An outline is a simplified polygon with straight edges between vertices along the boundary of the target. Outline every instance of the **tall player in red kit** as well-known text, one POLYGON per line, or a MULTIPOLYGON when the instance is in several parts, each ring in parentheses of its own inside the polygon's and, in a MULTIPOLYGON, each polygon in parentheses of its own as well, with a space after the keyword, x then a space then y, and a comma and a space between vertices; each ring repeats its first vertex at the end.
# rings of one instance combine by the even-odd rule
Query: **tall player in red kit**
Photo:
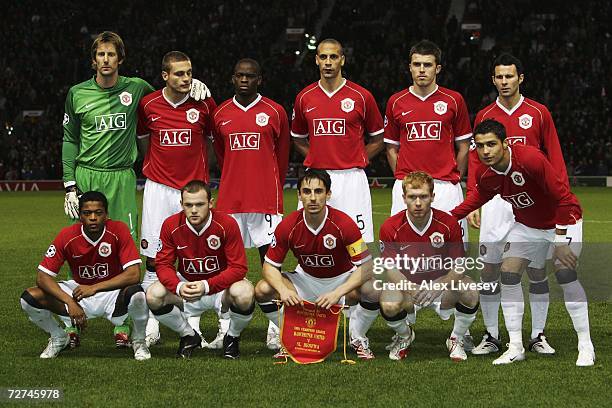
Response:
MULTIPOLYGON (((170 51, 163 57, 161 75, 167 86, 142 98, 139 104, 138 139, 146 153, 143 165, 143 173, 147 178, 145 185, 143 201, 143 214, 141 230, 141 254, 146 256, 146 270, 142 285, 145 290, 157 279, 155 267, 155 257, 160 245, 159 235, 162 223, 169 216, 180 211, 180 189, 191 180, 196 179, 208 181, 209 173, 206 141, 212 130, 212 113, 216 105, 212 97, 197 102, 189 97, 192 78, 192 65, 188 55, 178 51, 170 51)), ((160 337, 159 323, 151 313, 147 328, 146 340, 148 345, 157 343, 160 337)))
POLYGON ((501 267, 501 304, 510 339, 508 350, 492 363, 496 365, 512 363, 526 359, 522 341, 522 321, 524 310, 523 292, 521 286, 521 275, 528 265, 541 269, 545 263, 550 246, 554 242, 554 252, 553 256, 556 278, 563 290, 565 305, 578 337, 578 351, 577 366, 594 366, 595 354, 590 335, 587 298, 584 290, 578 279, 576 269, 582 246, 582 210, 578 201, 539 149, 521 144, 508 145, 504 125, 492 119, 487 119, 476 126, 474 139, 480 163, 475 170, 475 188, 470 191, 464 202, 452 211, 453 215, 461 217, 478 208, 498 194, 512 205, 515 221, 506 237, 501 267))
MULTIPOLYGON (((535 147, 542 151, 552 165, 561 180, 569 186, 566 168, 552 116, 546 107, 520 94, 520 86, 524 80, 523 66, 520 60, 509 54, 502 54, 495 59, 492 68, 492 81, 497 89, 499 95, 496 101, 478 112, 475 121, 475 126, 487 119, 494 119, 503 124, 506 130, 506 138, 508 145, 523 144, 535 147)), ((478 210, 471 213, 467 218, 472 226, 480 229, 480 251, 485 264, 481 274, 481 282, 498 282, 500 275, 499 268, 502 261, 503 240, 514 223, 514 218, 511 205, 497 194, 492 200, 483 205, 481 219, 478 210)), ((550 346, 544 333, 549 302, 549 291, 548 280, 544 268, 535 269, 531 264, 527 270, 530 281, 529 294, 532 320, 529 350, 542 354, 554 354, 555 350, 550 346)), ((487 330, 481 342, 471 353, 477 354, 486 354, 501 351, 501 343, 499 339, 498 318, 500 302, 499 285, 495 285, 496 291, 485 290, 481 291, 481 308, 485 325, 487 330)), ((474 149, 470 152, 468 172, 468 192, 475 187, 475 170, 479 165, 478 155, 474 149)))
MULTIPOLYGON (((221 176, 218 199, 216 209, 231 215, 236 219, 246 248, 257 247, 262 265, 275 228, 282 219, 283 209, 283 187, 288 166, 289 148, 289 131, 287 115, 283 107, 270 99, 259 94, 258 88, 262 81, 261 69, 259 63, 252 59, 242 59, 235 65, 232 80, 235 93, 234 97, 220 104, 214 113, 214 143, 221 169, 221 176)), ((280 344, 277 327, 270 323, 267 339, 268 348, 276 350, 280 348, 280 344)))
MULTIPOLYGON (((405 209, 406 205, 402 197, 402 181, 405 175, 413 171, 425 171, 434 178, 435 199, 432 207, 445 211, 449 211, 464 199, 459 179, 466 173, 470 140, 472 133, 466 104, 462 96, 457 92, 437 85, 437 76, 442 69, 440 48, 431 41, 423 40, 411 48, 409 58, 409 69, 412 79, 412 85, 390 97, 386 107, 384 141, 386 145, 388 161, 396 179, 393 189, 391 216, 405 209)), ((468 242, 467 223, 462 219, 461 224, 464 242, 468 242)))
POLYGON ((303 208, 288 215, 276 228, 273 240, 266 256, 261 280, 256 284, 256 299, 267 318, 279 326, 279 310, 272 300, 278 299, 287 305, 297 305, 304 299, 315 303, 321 308, 330 308, 333 304, 344 303, 343 297, 351 292, 352 301, 360 296, 355 292, 371 274, 372 258, 357 226, 347 214, 326 204, 332 193, 330 175, 323 170, 309 169, 298 182, 298 198, 303 203, 303 208), (289 249, 299 261, 294 272, 281 273, 280 269, 289 249))
POLYGON ((201 180, 192 180, 182 190, 181 206, 184 210, 164 220, 160 234, 161 248, 156 257, 157 272, 159 280, 151 285, 147 291, 147 303, 159 321, 180 335, 180 344, 176 357, 189 358, 193 350, 201 346, 201 337, 189 324, 188 317, 199 316, 206 310, 213 310, 220 314, 229 309, 229 328, 223 340, 224 357, 234 359, 240 356, 239 346, 240 334, 252 319, 254 307, 253 294, 253 285, 245 278, 247 270, 247 260, 238 226, 233 218, 225 214, 212 210, 213 202, 210 187, 201 180))
POLYGON ((151 357, 145 342, 145 328, 148 315, 144 292, 139 284, 141 260, 127 225, 122 222, 109 220, 107 214, 108 203, 106 197, 100 192, 88 191, 79 198, 79 222, 63 229, 49 247, 43 260, 38 267, 37 286, 26 289, 21 296, 21 305, 31 321, 50 335, 48 344, 39 358, 55 358, 70 342, 70 337, 59 325, 51 314, 69 317, 73 325, 80 329, 85 328, 88 318, 105 317, 115 325, 121 325, 129 315, 133 321, 132 346, 136 360, 145 360, 151 357), (55 278, 66 261, 70 266, 71 280, 57 282, 55 278))
POLYGON ((335 39, 327 39, 320 42, 317 48, 316 63, 320 72, 320 80, 306 87, 297 95, 294 106, 291 130, 295 147, 305 157, 304 166, 308 168, 327 170, 334 186, 334 192, 330 198, 329 205, 346 213, 356 222, 366 242, 373 242, 372 207, 368 181, 364 171, 370 159, 383 150, 383 120, 373 96, 369 91, 342 76, 342 68, 345 62, 345 58, 341 44, 335 39), (368 144, 364 146, 364 133, 370 137, 368 144))

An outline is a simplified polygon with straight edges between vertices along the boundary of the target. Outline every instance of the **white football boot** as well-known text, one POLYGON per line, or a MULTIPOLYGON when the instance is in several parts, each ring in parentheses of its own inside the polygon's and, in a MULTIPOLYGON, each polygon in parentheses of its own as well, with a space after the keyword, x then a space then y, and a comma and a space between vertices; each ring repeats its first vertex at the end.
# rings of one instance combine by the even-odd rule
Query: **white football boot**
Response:
POLYGON ((410 327, 410 332, 407 337, 403 337, 398 335, 394 336, 394 339, 389 354, 389 359, 396 361, 402 360, 408 356, 409 352, 409 347, 415 339, 415 332, 410 327))
POLYGON ((507 344, 508 348, 500 357, 493 361, 492 365, 500 365, 513 363, 519 361, 523 361, 525 358, 525 350, 521 345, 520 347, 511 343, 507 344))
POLYGON ((63 350, 69 346, 70 342, 70 336, 64 332, 64 335, 60 337, 51 337, 49 338, 47 347, 43 351, 40 355, 40 358, 44 359, 55 358, 63 350))
POLYGON ((277 351, 281 348, 280 335, 280 330, 275 324, 270 321, 268 327, 266 342, 266 345, 269 350, 277 351))
POLYGON ((206 345, 205 347, 209 349, 223 349, 223 340, 229 328, 230 322, 229 318, 226 319, 222 318, 219 321, 219 327, 218 332, 214 340, 206 345))
POLYGON ((135 360, 140 361, 142 361, 147 360, 151 358, 151 355, 146 343, 146 341, 140 340, 136 341, 132 341, 132 347, 134 352, 134 356, 135 360))
POLYGON ((534 352, 539 354, 550 355, 555 355, 555 349, 551 347, 547 340, 546 336, 541 332, 537 337, 530 340, 528 348, 530 352, 534 352))
POLYGON ((589 366, 593 366, 595 361, 595 353, 594 349, 592 345, 588 345, 586 346, 578 346, 578 353, 579 351, 578 357, 576 361, 576 366, 582 366, 580 367, 589 366))
POLYGON ((451 337, 446 340, 446 344, 447 348, 450 353, 449 356, 452 361, 459 362, 467 360, 467 355, 464 349, 462 340, 459 340, 454 337, 451 337))

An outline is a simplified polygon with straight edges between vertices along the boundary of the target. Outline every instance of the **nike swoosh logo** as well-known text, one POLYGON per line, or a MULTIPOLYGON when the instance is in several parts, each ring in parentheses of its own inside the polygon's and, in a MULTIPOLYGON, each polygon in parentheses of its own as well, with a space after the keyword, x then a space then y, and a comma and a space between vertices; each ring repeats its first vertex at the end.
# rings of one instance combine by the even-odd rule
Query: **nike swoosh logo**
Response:
POLYGON ((177 246, 177 249, 181 250, 182 249, 187 248, 187 246, 177 246))
POLYGON ((496 187, 492 190, 496 191, 500 189, 501 187, 502 186, 498 186, 496 187))
POLYGON ((305 244, 300 244, 302 245, 295 245, 294 248, 296 249, 300 248, 305 247, 305 244))
POLYGON ((399 250, 401 251, 406 249, 410 247, 412 245, 406 245, 404 246, 400 246, 399 250))
POLYGON ((224 121, 221 123, 221 127, 222 126, 226 125, 231 122, 231 120, 226 120, 228 121, 224 121))
POLYGON ((84 105, 85 110, 86 109, 89 109, 94 106, 95 106, 95 103, 90 103, 92 104, 88 104, 84 105))
POLYGON ((80 258, 84 255, 73 255, 72 258, 80 258))
POLYGON ((312 108, 308 108, 307 107, 306 112, 309 112, 317 108, 315 107, 310 107, 312 108))
POLYGON ((270 236, 274 235, 273 231, 272 233, 268 232, 267 235, 270 236))
POLYGON ((411 111, 403 112, 402 111, 402 116, 405 116, 411 113, 413 110, 409 110, 411 111))
POLYGON ((152 118, 151 119, 152 122, 156 121, 162 117, 160 116, 152 118))

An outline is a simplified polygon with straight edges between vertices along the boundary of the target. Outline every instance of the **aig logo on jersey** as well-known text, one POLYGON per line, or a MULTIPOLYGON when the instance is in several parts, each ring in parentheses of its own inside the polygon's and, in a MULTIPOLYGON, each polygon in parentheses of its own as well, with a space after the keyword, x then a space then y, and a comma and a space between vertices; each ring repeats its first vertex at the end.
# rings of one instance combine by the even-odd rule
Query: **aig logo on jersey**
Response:
POLYGON ((350 98, 346 98, 341 101, 341 108, 344 112, 348 113, 354 110, 355 101, 350 98))
POLYGON ((78 274, 80 278, 85 279, 95 279, 104 278, 108 276, 108 264, 104 263, 97 263, 93 266, 89 265, 79 266, 78 274))
POLYGON ((122 92, 119 96, 120 101, 122 105, 127 106, 131 105, 132 101, 132 94, 126 91, 124 92, 122 92))
POLYGON ((524 129, 529 129, 532 125, 533 117, 527 114, 523 114, 525 115, 522 115, 518 118, 519 122, 519 126, 524 129))
POLYGON ((332 234, 328 234, 323 237, 323 244, 325 248, 330 249, 330 250, 335 248, 336 246, 336 236, 335 238, 332 234))
POLYGON ((262 127, 267 125, 269 121, 269 115, 268 115, 265 113, 261 112, 256 115, 256 124, 262 127))
POLYGON ((112 251, 110 243, 104 242, 102 242, 99 247, 98 250, 99 255, 103 257, 108 257, 110 254, 111 256, 112 251))
POLYGON ((511 146, 517 144, 526 144, 526 137, 524 136, 508 136, 506 139, 507 142, 509 146, 511 146))
POLYGON ((434 248, 440 248, 444 246, 444 236, 442 233, 438 232, 434 232, 429 236, 431 244, 434 248))
POLYGON ((215 250, 219 249, 221 245, 221 241, 219 237, 215 235, 211 235, 207 238, 207 242, 210 249, 215 250))
POLYGON ((126 129, 126 113, 116 113, 114 114, 99 115, 95 116, 96 130, 101 131, 115 130, 126 129))
POLYGON ((191 146, 191 129, 161 129, 160 132, 160 146, 191 146))
POLYGON ((260 133, 248 132, 242 133, 232 133, 229 135, 230 141, 230 148, 232 151, 239 150, 259 150, 260 140, 260 133))
POLYGON ((434 112, 439 115, 442 115, 446 113, 447 111, 448 104, 447 103, 442 101, 438 101, 433 104, 434 108, 434 112))
POLYGON ((203 258, 195 258, 191 259, 185 258, 182 259, 183 265, 183 269, 186 274, 209 274, 220 270, 219 262, 217 256, 207 256, 203 258))
POLYGON ((345 136, 345 119, 327 118, 322 118, 320 119, 314 119, 313 122, 314 136, 345 136))
POLYGON ((314 254, 310 255, 300 255, 301 262, 306 266, 311 267, 329 267, 334 266, 334 261, 332 255, 323 255, 314 254))
POLYGON ((418 141, 425 141, 440 140, 442 126, 441 121, 421 121, 417 122, 412 122, 406 123, 407 137, 407 142, 418 141))
POLYGON ((194 108, 192 108, 186 111, 186 118, 189 123, 196 123, 199 119, 200 112, 196 109, 194 108))
POLYGON ((511 175, 511 178, 514 184, 518 186, 522 186, 525 184, 525 180, 522 174, 518 171, 514 171, 511 175))
POLYGON ((532 206, 534 203, 533 199, 526 192, 522 192, 517 194, 508 196, 502 196, 502 198, 512 204, 513 207, 519 209, 526 208, 532 206))

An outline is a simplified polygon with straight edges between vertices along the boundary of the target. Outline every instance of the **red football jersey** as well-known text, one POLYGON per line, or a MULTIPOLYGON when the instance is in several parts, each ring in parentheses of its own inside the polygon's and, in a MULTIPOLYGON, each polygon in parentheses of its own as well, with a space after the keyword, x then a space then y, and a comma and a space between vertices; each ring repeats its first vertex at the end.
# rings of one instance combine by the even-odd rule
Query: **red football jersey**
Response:
POLYGON ((288 119, 283 107, 270 99, 259 95, 248 107, 243 107, 233 98, 222 103, 213 114, 215 150, 222 170, 216 209, 230 213, 260 213, 283 214, 283 187, 288 166, 289 148, 289 138, 288 119))
POLYGON ((222 291, 246 276, 247 270, 247 261, 243 243, 237 223, 231 216, 211 210, 211 215, 202 230, 198 233, 187 220, 183 212, 172 215, 164 221, 160 233, 161 249, 156 256, 156 269, 159 280, 168 290, 178 294, 178 289, 180 281, 205 281, 208 286, 207 294, 213 294, 222 291), (178 278, 177 273, 181 275, 182 279, 178 278))
POLYGON ((143 166, 143 174, 149 179, 176 189, 180 189, 193 179, 199 179, 208 182, 209 176, 206 137, 209 137, 212 130, 212 113, 216 106, 215 101, 211 98, 196 102, 187 95, 183 101, 175 105, 167 99, 160 89, 140 99, 138 113, 139 117, 137 134, 139 138, 149 136, 149 147, 145 155, 143 166))
POLYGON ((353 270, 359 265, 370 259, 371 255, 356 224, 348 215, 327 205, 325 220, 316 231, 310 228, 306 223, 302 209, 294 212, 282 220, 276 228, 273 238, 265 258, 268 263, 280 268, 290 248, 298 262, 296 269, 318 278, 327 278, 334 277, 353 270))
POLYGON ((564 228, 575 223, 582 218, 582 211, 579 202, 540 150, 531 146, 525 146, 521 144, 515 144, 510 149, 511 159, 508 167, 504 172, 500 172, 479 162, 475 172, 475 188, 467 194, 466 200, 450 212, 457 218, 464 218, 470 212, 480 207, 497 194, 512 205, 516 221, 532 228, 541 229, 564 228))
MULTIPOLYGON (((561 179, 569 185, 566 167, 555 126, 550 113, 545 106, 522 96, 513 110, 508 110, 497 100, 477 113, 474 126, 487 119, 493 119, 501 123, 505 126, 508 144, 513 145, 517 143, 533 146, 542 151, 561 179)), ((473 189, 475 181, 473 169, 478 167, 479 159, 473 145, 469 157, 467 190, 473 189)))
POLYGON ((449 266, 447 261, 465 257, 464 246, 460 227, 456 218, 445 212, 432 208, 431 217, 423 230, 419 230, 408 218, 405 210, 390 217, 381 226, 379 235, 381 250, 381 256, 385 258, 394 258, 398 255, 410 258, 410 264, 404 265, 397 265, 399 270, 412 282, 419 283, 424 280, 434 280, 450 272, 444 267, 449 266))
POLYGON ((372 94, 364 88, 350 81, 346 80, 334 93, 329 93, 321 87, 320 83, 316 82, 303 89, 296 97, 293 113, 291 128, 292 137, 303 138, 309 137, 309 152, 304 162, 304 167, 330 170, 335 169, 365 168, 369 162, 365 149, 363 134, 367 132, 371 137, 383 133, 383 120, 372 94))
POLYGON ((472 136, 472 132, 466 104, 462 96, 457 92, 438 86, 435 91, 425 97, 421 97, 412 92, 411 88, 399 92, 391 96, 386 106, 384 142, 400 146, 395 174, 395 179, 402 180, 405 175, 413 171, 424 171, 430 174, 434 179, 449 181, 453 183, 459 182, 460 176, 457 166, 456 159, 455 142, 468 139, 472 136))
POLYGON ((64 262, 68 262, 74 281, 81 285, 89 285, 108 280, 123 272, 127 268, 132 265, 141 263, 140 257, 127 225, 120 221, 107 220, 103 234, 95 243, 84 234, 82 223, 77 223, 62 229, 48 249, 43 260, 38 266, 39 270, 54 277, 58 274, 64 262))

